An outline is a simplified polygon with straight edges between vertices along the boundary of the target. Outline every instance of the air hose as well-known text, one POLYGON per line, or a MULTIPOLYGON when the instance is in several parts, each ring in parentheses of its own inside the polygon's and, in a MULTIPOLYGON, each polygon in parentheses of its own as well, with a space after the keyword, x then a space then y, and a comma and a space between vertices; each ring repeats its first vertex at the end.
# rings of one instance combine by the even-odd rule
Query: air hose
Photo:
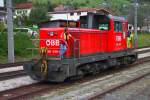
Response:
POLYGON ((42 65, 41 63, 40 69, 41 73, 46 77, 48 76, 48 65, 46 57, 47 59, 47 48, 41 48, 41 51, 40 51, 42 58, 41 56, 41 61, 42 65))

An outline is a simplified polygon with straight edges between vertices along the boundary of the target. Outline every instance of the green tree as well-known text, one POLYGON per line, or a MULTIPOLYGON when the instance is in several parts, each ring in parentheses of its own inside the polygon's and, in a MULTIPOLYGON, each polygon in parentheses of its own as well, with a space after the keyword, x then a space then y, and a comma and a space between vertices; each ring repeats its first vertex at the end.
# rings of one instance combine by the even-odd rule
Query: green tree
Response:
POLYGON ((0 32, 1 32, 5 29, 5 25, 4 22, 0 22, 0 32))
POLYGON ((32 9, 30 14, 29 21, 34 24, 37 24, 41 22, 49 20, 48 19, 47 15, 46 17, 47 13, 47 9, 46 9, 42 7, 38 8, 36 8, 32 9))
POLYGON ((53 11, 54 6, 52 4, 50 1, 48 1, 46 7, 47 5, 47 10, 49 11, 53 11))
POLYGON ((43 8, 48 10, 49 11, 53 11, 54 5, 50 2, 52 1, 46 0, 28 0, 33 3, 36 8, 43 7, 43 8))

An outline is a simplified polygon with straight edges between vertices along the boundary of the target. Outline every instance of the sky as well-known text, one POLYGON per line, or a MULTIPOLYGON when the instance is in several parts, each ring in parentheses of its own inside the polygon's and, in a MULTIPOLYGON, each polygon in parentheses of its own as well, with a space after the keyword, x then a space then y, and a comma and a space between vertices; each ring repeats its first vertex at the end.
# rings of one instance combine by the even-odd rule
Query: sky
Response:
POLYGON ((0 0, 0 7, 4 7, 4 0, 0 0))

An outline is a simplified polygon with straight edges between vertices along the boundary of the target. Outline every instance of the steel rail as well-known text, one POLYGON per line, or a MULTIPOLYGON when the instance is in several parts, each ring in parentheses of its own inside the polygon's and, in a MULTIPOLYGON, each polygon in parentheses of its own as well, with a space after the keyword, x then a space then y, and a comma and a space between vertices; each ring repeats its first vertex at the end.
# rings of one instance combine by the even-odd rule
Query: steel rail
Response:
POLYGON ((21 62, 18 62, 12 63, 0 64, 0 69, 12 67, 21 66, 26 63, 31 62, 29 61, 25 61, 21 62))
POLYGON ((2 81, 10 79, 19 77, 27 75, 25 71, 23 70, 19 70, 17 71, 8 72, 4 73, 0 73, 0 81, 2 81))
POLYGON ((146 50, 138 51, 138 54, 142 54, 150 52, 150 49, 146 50))
POLYGON ((140 76, 130 80, 119 85, 112 88, 106 90, 102 92, 96 93, 93 95, 89 97, 87 97, 87 100, 92 100, 96 99, 97 100, 97 99, 105 96, 106 94, 111 93, 116 90, 124 87, 137 81, 138 81, 143 78, 149 75, 150 75, 150 72, 146 73, 140 76))

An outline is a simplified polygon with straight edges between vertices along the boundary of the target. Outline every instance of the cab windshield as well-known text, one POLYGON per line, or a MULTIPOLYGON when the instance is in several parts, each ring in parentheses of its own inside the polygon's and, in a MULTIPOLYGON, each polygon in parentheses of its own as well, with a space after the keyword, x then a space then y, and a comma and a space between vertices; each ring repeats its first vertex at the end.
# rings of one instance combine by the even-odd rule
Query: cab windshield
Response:
MULTIPOLYGON (((92 27, 90 28, 94 29, 105 30, 109 30, 109 21, 110 21, 108 17, 109 16, 103 15, 93 15, 92 18, 93 16, 92 21, 93 22, 89 24, 92 24, 92 27)), ((80 20, 81 28, 88 28, 88 16, 84 16, 80 17, 80 20)))

